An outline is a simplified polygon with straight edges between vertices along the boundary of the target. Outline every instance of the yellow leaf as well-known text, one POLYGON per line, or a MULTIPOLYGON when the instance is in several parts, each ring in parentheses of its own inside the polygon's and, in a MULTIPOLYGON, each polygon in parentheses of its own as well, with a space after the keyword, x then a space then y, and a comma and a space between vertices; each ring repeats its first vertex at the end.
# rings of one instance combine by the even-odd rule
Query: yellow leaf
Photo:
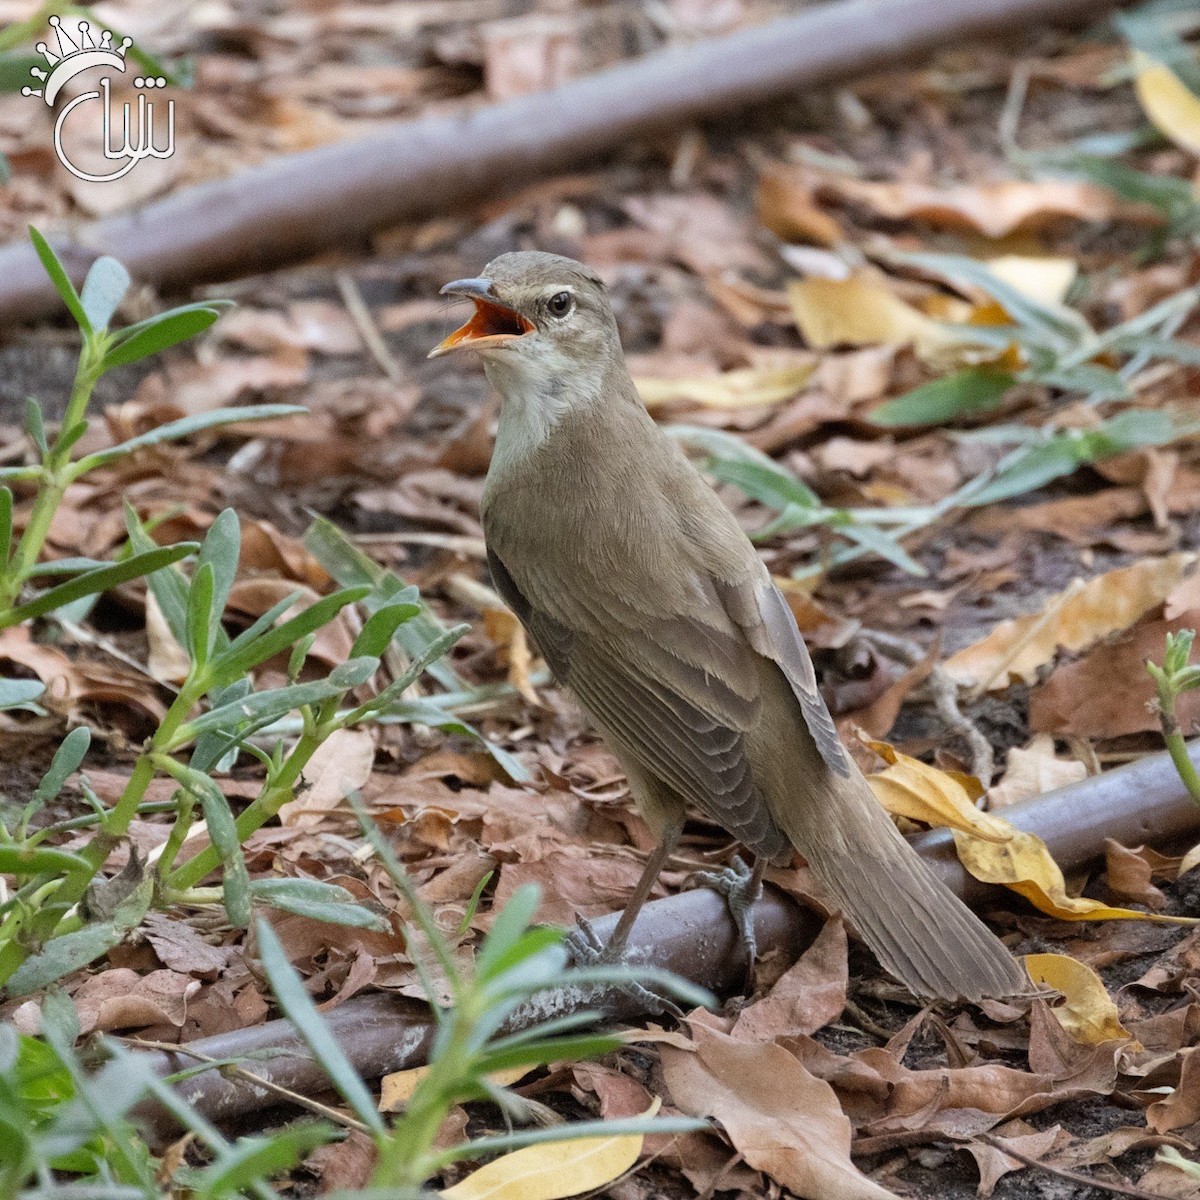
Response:
POLYGON ((771 405, 793 398, 807 383, 818 365, 815 358, 812 362, 780 368, 743 368, 705 377, 685 379, 662 379, 638 378, 635 383, 646 407, 653 408, 677 401, 688 401, 708 408, 728 410, 771 405))
POLYGON ((1015 682, 1033 683, 1040 668, 1054 659, 1060 647, 1068 651, 1079 652, 1104 637, 1127 628, 1147 612, 1161 604, 1196 558, 1195 554, 1179 553, 1159 558, 1151 558, 1106 573, 1083 584, 1076 583, 1047 602, 1043 611, 1001 623, 984 639, 955 654, 942 665, 946 673, 962 686, 986 685, 989 690, 1001 690, 1015 682))
POLYGON ((1181 148, 1193 154, 1200 155, 1200 100, 1170 68, 1137 51, 1133 57, 1136 71, 1135 90, 1139 102, 1147 117, 1162 134, 1181 148))
POLYGON ((1115 1039, 1129 1039, 1132 1035, 1121 1025, 1117 1009, 1099 976, 1083 962, 1062 954, 1044 953, 1024 956, 1024 963, 1031 979, 1036 984, 1045 984, 1062 994, 1065 1003, 1051 1006, 1051 1010, 1068 1035, 1076 1042, 1087 1045, 1095 1045, 1115 1039))
POLYGON ((1068 896, 1062 871, 1051 856, 1047 847, 1037 836, 1014 828, 1012 837, 1004 843, 986 842, 955 829, 953 833, 959 858, 965 868, 976 878, 983 882, 1004 885, 1022 895, 1040 911, 1064 920, 1141 920, 1188 925, 1198 924, 1197 919, 1150 914, 1131 909, 1110 906, 1088 898, 1068 896))
POLYGON ((867 743, 890 764, 886 769, 867 778, 880 802, 893 813, 939 827, 951 828, 961 864, 979 881, 1006 886, 1023 896, 1036 908, 1062 920, 1130 919, 1193 925, 1198 919, 1166 916, 1110 906, 1094 900, 1068 896, 1062 872, 1039 837, 1018 829, 1002 818, 976 810, 972 800, 980 794, 978 782, 969 776, 952 775, 900 754, 884 742, 867 743))
POLYGON ((1200 865, 1200 844, 1197 844, 1188 851, 1183 857, 1179 865, 1178 871, 1178 875, 1182 875, 1200 865))
MULTIPOLYGON (((869 776, 868 780, 878 800, 889 812, 934 826, 960 830, 989 842, 1005 842, 1016 832, 1008 823, 975 808, 967 777, 956 777, 900 753, 887 743, 874 741, 867 744, 890 764, 884 771, 869 776)), ((975 785, 975 797, 980 794, 977 781, 971 780, 975 785)))
MULTIPOLYGON (((409 1102, 417 1087, 429 1073, 429 1066, 419 1066, 385 1075, 381 1081, 381 1092, 378 1106, 379 1111, 387 1113, 399 1111, 409 1102)), ((534 1065, 523 1065, 489 1073, 486 1077, 489 1081, 499 1086, 507 1086, 520 1080, 534 1069, 534 1065)))
POLYGON ((988 260, 986 264, 989 271, 1027 297, 1045 305, 1061 305, 1077 274, 1078 266, 1074 259, 1066 257, 1035 257, 1016 255, 1005 255, 988 260))
POLYGON ((811 348, 820 350, 842 345, 868 345, 913 346, 919 356, 936 358, 962 342, 960 338, 890 292, 881 282, 861 273, 842 280, 813 277, 788 283, 788 294, 797 326, 811 348))
MULTIPOLYGON (((529 1146, 489 1163, 441 1194, 448 1200, 558 1200, 605 1186, 623 1174, 635 1164, 642 1150, 642 1135, 619 1135, 607 1137, 587 1137, 529 1146)), ((657 1097, 643 1116, 654 1117, 662 1103, 657 1097)))

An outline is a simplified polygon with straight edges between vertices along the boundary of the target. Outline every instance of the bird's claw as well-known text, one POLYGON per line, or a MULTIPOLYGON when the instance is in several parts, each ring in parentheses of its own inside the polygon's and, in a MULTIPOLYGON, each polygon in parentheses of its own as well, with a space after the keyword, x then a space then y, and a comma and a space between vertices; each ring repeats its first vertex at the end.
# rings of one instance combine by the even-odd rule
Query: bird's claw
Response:
POLYGON ((684 883, 684 889, 707 887, 725 897, 727 906, 738 933, 739 942, 745 949, 748 959, 748 971, 752 972, 757 960, 757 945, 753 919, 753 907, 762 895, 762 880, 739 856, 734 856, 729 866, 712 871, 696 871, 684 883))
MULTIPOLYGON (((625 947, 603 942, 588 919, 577 915, 576 927, 568 931, 564 941, 571 965, 578 967, 609 966, 631 966, 625 947)), ((653 1015, 669 1015, 682 1019, 683 1013, 673 1002, 634 980, 629 980, 611 985, 613 989, 634 998, 643 1009, 653 1015)))

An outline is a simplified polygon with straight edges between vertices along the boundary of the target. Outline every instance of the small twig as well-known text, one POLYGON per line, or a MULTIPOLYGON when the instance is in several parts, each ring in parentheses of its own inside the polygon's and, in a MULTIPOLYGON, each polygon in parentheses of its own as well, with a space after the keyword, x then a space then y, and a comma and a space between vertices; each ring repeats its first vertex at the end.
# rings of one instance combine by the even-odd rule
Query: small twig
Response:
POLYGON ((367 1126, 329 1106, 286 1088, 237 1064, 227 1064, 184 1045, 137 1038, 126 1039, 139 1046, 172 1054, 184 1055, 205 1063, 214 1064, 214 1068, 237 1076, 256 1087, 260 1087, 287 1102, 306 1109, 347 1128, 370 1135, 370 1131, 367 1126))
MULTIPOLYGON (((920 688, 932 701, 936 711, 949 731, 963 738, 969 747, 971 773, 979 779, 985 788, 990 785, 994 772, 994 751, 989 741, 959 707, 959 686, 938 664, 934 666, 920 688)), ((864 635, 887 655, 909 666, 913 666, 925 659, 925 651, 913 641, 882 631, 873 630, 864 635)))
POLYGON ((1064 1168, 1056 1167, 1013 1148, 1002 1139, 986 1133, 978 1135, 975 1140, 983 1143, 1020 1162, 1026 1166, 1040 1169, 1055 1176, 1077 1184, 1143 1200, 1162 1200, 1161 1196, 1127 1184, 1111 1182, 1064 1168))
POLYGON ((851 1015, 861 1028, 860 1030, 871 1034, 881 1039, 886 1043, 891 1040, 896 1031, 888 1029, 877 1022, 862 1008, 848 997, 845 1002, 845 1011, 851 1015))
POLYGON ((346 272, 338 271, 335 278, 344 303, 371 356, 387 377, 394 383, 402 382, 403 373, 382 336, 353 278, 346 272))

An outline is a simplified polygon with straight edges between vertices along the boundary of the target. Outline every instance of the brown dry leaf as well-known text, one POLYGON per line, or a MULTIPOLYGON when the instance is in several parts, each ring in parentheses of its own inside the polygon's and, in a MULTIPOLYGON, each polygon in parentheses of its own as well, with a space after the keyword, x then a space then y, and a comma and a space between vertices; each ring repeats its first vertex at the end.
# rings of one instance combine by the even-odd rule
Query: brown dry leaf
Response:
POLYGON ((825 246, 833 246, 845 239, 838 221, 820 206, 806 177, 782 165, 772 163, 760 174, 755 195, 755 210, 758 221, 767 229, 787 242, 813 242, 825 246))
POLYGON ((154 593, 148 589, 146 596, 145 618, 147 639, 149 644, 147 663, 150 674, 161 683, 180 684, 186 679, 191 667, 190 656, 175 638, 166 622, 154 593))
POLYGON ((1002 690, 1014 682, 1034 683, 1038 669, 1054 659, 1060 647, 1074 653, 1117 631, 1123 630, 1166 598, 1197 558, 1192 553, 1178 553, 1158 558, 1148 558, 1129 566, 1111 571, 1080 585, 1074 585, 1048 600, 1042 612, 1000 623, 987 637, 952 656, 942 666, 949 676, 965 687, 987 684, 990 690, 1002 690))
MULTIPOLYGON (((1027 1164, 1005 1153, 1000 1148, 984 1142, 972 1141, 965 1146, 976 1162, 981 1177, 976 1195, 986 1198, 992 1195, 998 1181, 1007 1174, 1026 1169, 1027 1164)), ((1044 1130, 1036 1131, 1025 1122, 1016 1121, 991 1134, 998 1140, 1025 1155, 1040 1160, 1052 1149, 1062 1133, 1061 1126, 1056 1125, 1044 1130), (1023 1130, 1026 1132, 1004 1132, 1010 1130, 1023 1130)))
POLYGON ((810 348, 826 350, 845 345, 912 346, 920 357, 927 359, 944 359, 953 347, 962 345, 962 339, 898 297, 875 275, 860 273, 843 280, 813 278, 791 281, 787 288, 795 323, 810 348))
MULTIPOLYGON (((492 904, 497 912, 519 886, 532 882, 540 885, 542 897, 537 919, 549 923, 569 925, 580 915, 590 919, 624 906, 641 873, 641 864, 628 854, 614 854, 572 845, 559 847, 553 834, 547 834, 542 816, 538 829, 520 840, 536 858, 518 862, 504 862, 492 904)), ((653 894, 662 895, 661 884, 653 894)))
MULTIPOLYGON (((1151 706, 1155 694, 1153 682, 1145 668, 1146 660, 1161 662, 1167 633, 1200 626, 1200 607, 1182 613, 1173 620, 1145 619, 1118 637, 1093 648, 1083 659, 1057 667, 1047 680, 1030 694, 1030 729, 1057 735, 1074 735, 1091 738, 1112 738, 1161 729, 1159 717, 1151 706)), ((1181 694, 1176 705, 1181 728, 1189 731, 1200 716, 1200 691, 1181 694)))
POLYGON ((1162 219, 1147 205, 1136 205, 1120 200, 1109 190, 1089 183, 1064 180, 1009 180, 944 188, 909 182, 875 182, 858 180, 830 173, 822 179, 821 192, 833 192, 841 198, 864 204, 880 216, 893 220, 919 219, 938 226, 970 230, 991 238, 1000 238, 1016 231, 1039 228, 1065 218, 1087 222, 1102 222, 1120 218, 1158 221, 1162 219))
POLYGON ((1182 1051, 1182 1066, 1178 1084, 1170 1096, 1151 1104, 1146 1112, 1147 1126, 1158 1133, 1167 1133, 1173 1130, 1186 1128, 1200 1122, 1200 1047, 1192 1047, 1182 1051))
POLYGON ((1049 735, 1038 734, 1023 748, 1015 747, 1009 751, 1005 773, 1002 781, 987 791, 989 809, 1001 809, 1078 781, 1087 777, 1087 766, 1078 760, 1057 758, 1053 740, 1049 735))
POLYGON ((538 708, 543 706, 530 679, 532 655, 524 627, 508 608, 488 608, 483 611, 486 632, 493 643, 502 648, 508 663, 508 681, 529 705, 538 708))
POLYGON ((895 1194, 863 1175, 850 1161, 851 1127, 830 1084, 812 1074, 784 1048, 774 1043, 744 1043, 702 1025, 693 1025, 695 1050, 689 1052, 664 1045, 661 1049, 662 1068, 673 1102, 687 1113, 715 1118, 747 1163, 807 1200, 895 1200, 895 1194))
POLYGON ((826 922, 817 938, 796 963, 782 975, 766 996, 742 1010, 730 1031, 734 1039, 750 1041, 772 1041, 779 1037, 813 1033, 838 1017, 845 1007, 848 982, 847 941, 844 925, 838 917, 826 922))
POLYGON ((1147 847, 1128 848, 1111 839, 1106 839, 1105 844, 1107 884, 1110 890, 1120 896, 1126 897, 1153 909, 1162 909, 1166 903, 1166 895, 1151 881, 1156 872, 1172 879, 1177 873, 1182 860, 1162 855, 1147 847))
POLYGON ((182 1027, 186 1017, 188 1000, 200 990, 200 980, 168 969, 158 970, 142 975, 128 968, 116 968, 88 977, 72 997, 79 1019, 81 1033, 102 1032, 164 1024, 182 1027))
POLYGON ((29 626, 11 626, 0 633, 0 658, 24 666, 47 686, 39 702, 52 711, 75 719, 81 715, 81 706, 92 701, 125 709, 135 707, 157 723, 165 716, 166 708, 156 694, 157 690, 149 680, 118 664, 102 663, 81 657, 73 660, 56 647, 35 642, 29 626))
POLYGON ((374 733, 366 730, 340 729, 329 736, 312 756, 303 772, 307 787, 297 793, 296 797, 281 806, 277 814, 282 825, 300 829, 311 828, 321 822, 330 810, 336 809, 351 792, 360 790, 370 776, 374 763, 376 744, 374 733))
POLYGON ((1139 51, 1135 51, 1134 64, 1136 71, 1134 86, 1138 101, 1149 120, 1162 134, 1176 145, 1194 155, 1200 155, 1200 100, 1170 68, 1139 51))
POLYGON ((724 372, 720 374, 688 379, 635 378, 635 384, 646 407, 651 409, 675 402, 688 402, 716 410, 732 410, 770 406, 794 398, 811 378, 817 366, 815 357, 811 362, 782 367, 742 368, 724 372))
POLYGON ((1121 1024, 1117 1009, 1098 974, 1085 964, 1066 955, 1042 953, 1023 956, 1025 967, 1034 984, 1045 984, 1062 994, 1064 1003, 1051 1005, 1051 1011, 1070 1037, 1079 1044, 1096 1045, 1116 1039, 1129 1039, 1133 1036, 1121 1024))

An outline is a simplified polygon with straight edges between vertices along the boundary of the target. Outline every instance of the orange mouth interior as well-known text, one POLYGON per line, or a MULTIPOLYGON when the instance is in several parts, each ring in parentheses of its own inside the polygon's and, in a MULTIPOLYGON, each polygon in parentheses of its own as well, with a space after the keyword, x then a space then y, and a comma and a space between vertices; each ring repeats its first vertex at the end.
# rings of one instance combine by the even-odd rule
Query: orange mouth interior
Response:
POLYGON ((471 297, 476 310, 467 322, 448 336, 439 346, 438 350, 447 350, 484 339, 507 337, 519 337, 534 330, 534 325, 519 314, 505 307, 476 297, 471 297))

